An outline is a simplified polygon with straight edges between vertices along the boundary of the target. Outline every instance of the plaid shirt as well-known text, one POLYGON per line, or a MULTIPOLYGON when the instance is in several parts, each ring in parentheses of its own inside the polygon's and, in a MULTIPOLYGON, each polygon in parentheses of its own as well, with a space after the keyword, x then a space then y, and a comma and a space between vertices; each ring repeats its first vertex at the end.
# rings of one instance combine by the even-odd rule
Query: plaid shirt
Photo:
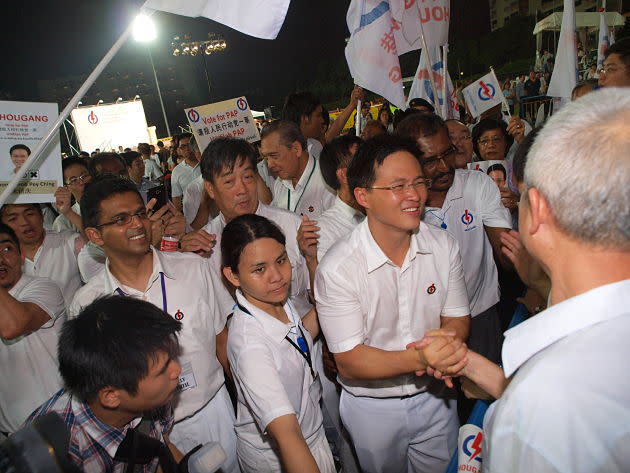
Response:
MULTIPOLYGON (((100 421, 93 413, 87 404, 75 398, 63 388, 30 415, 24 424, 31 424, 36 418, 51 412, 59 414, 70 430, 70 440, 69 455, 73 462, 83 471, 87 473, 123 473, 126 467, 126 463, 115 461, 114 457, 129 428, 133 428, 141 422, 140 418, 134 420, 121 429, 114 428, 100 421)), ((172 408, 169 407, 165 416, 150 423, 149 436, 163 441, 163 434, 169 432, 173 423, 172 408)), ((157 458, 142 467, 142 473, 153 473, 156 469, 158 462, 157 458)))

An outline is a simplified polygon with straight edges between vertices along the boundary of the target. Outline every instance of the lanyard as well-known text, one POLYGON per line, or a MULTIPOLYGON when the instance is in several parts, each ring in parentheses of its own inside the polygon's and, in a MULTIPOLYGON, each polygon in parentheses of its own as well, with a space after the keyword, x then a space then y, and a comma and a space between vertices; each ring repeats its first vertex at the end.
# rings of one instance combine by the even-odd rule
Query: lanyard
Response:
POLYGON ((441 221, 441 223, 440 227, 444 229, 447 229, 447 225, 445 222, 446 215, 448 211, 451 207, 451 205, 449 205, 449 206, 444 212, 443 216, 441 217, 431 210, 427 210, 427 212, 431 214, 439 220, 441 221))
MULTIPOLYGON (((168 313, 167 306, 167 298, 166 294, 165 285, 164 273, 160 271, 162 296, 163 310, 164 312, 168 313)), ((115 292, 122 296, 129 296, 129 295, 123 292, 120 288, 116 288, 115 292)))
MULTIPOLYGON (((301 327, 296 323, 297 326, 300 332, 300 336, 297 339, 297 344, 286 334, 285 338, 300 354, 304 358, 308 365, 313 379, 315 379, 315 374, 312 365, 312 360, 310 350, 304 334, 301 327)), ((252 315, 250 311, 239 303, 237 305, 241 311, 251 316, 252 315)))
POLYGON ((288 198, 287 209, 290 211, 294 211, 298 209, 297 208, 303 196, 307 189, 307 187, 313 174, 315 170, 316 165, 315 158, 313 158, 314 160, 312 169, 310 173, 304 186, 303 190, 298 199, 295 205, 295 206, 294 210, 291 209, 291 189, 288 189, 288 198))

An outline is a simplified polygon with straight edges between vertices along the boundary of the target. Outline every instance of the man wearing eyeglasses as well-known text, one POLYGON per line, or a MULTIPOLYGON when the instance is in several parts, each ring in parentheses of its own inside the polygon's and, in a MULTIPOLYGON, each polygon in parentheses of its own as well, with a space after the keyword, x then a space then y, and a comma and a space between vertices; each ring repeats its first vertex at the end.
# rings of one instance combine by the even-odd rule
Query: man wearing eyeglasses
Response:
POLYGON ((80 215, 80 203, 85 185, 91 181, 91 177, 88 171, 87 164, 83 158, 75 157, 70 157, 62 160, 62 170, 64 181, 64 186, 58 188, 55 193, 56 203, 56 207, 60 214, 53 223, 53 231, 71 230, 76 231, 82 231, 82 227, 80 215), (71 204, 73 196, 75 200, 75 204, 71 204))
POLYGON ((459 120, 455 119, 450 119, 445 122, 448 129, 450 139, 457 149, 457 152, 454 158, 454 167, 457 169, 466 169, 468 164, 473 161, 473 145, 471 132, 465 124, 459 120))
POLYGON ((422 153, 421 163, 425 175, 432 181, 423 218, 425 222, 443 229, 454 237, 460 245, 465 279, 470 303, 472 320, 468 346, 476 351, 480 351, 487 357, 499 363, 502 336, 497 305, 499 298, 498 272, 493 256, 500 257, 501 253, 500 235, 511 228, 509 213, 501 203, 499 189, 484 172, 454 169, 454 163, 457 152, 450 139, 447 127, 440 117, 433 115, 413 115, 399 123, 396 134, 416 141, 422 153))
POLYGON ((221 444, 229 457, 224 471, 238 471, 236 460, 236 440, 233 428, 234 412, 225 385, 223 370, 228 371, 226 313, 220 309, 226 306, 225 298, 231 298, 222 284, 219 276, 203 258, 190 253, 156 251, 151 245, 152 226, 147 209, 134 183, 126 179, 110 178, 94 181, 85 191, 81 205, 85 232, 91 242, 103 248, 107 257, 104 269, 90 280, 76 295, 68 311, 69 317, 75 317, 83 308, 100 296, 116 294, 142 299, 152 303, 182 323, 182 330, 179 336, 182 353, 178 360, 182 368, 179 383, 179 399, 174 411, 175 423, 169 439, 185 454, 197 445, 215 441, 221 444))
POLYGON ((333 244, 318 266, 315 283, 316 302, 321 327, 337 364, 342 392, 340 402, 340 416, 353 440, 362 470, 371 473, 445 471, 456 441, 458 424, 455 402, 444 390, 444 385, 423 374, 428 366, 446 370, 453 364, 465 364, 463 340, 468 336, 470 313, 458 245, 452 236, 420 221, 430 184, 423 173, 417 149, 413 142, 394 136, 381 135, 365 142, 351 162, 347 172, 349 186, 359 204, 365 208, 367 218, 350 233, 333 244), (413 343, 426 337, 419 346, 413 343))
POLYGON ((630 87, 630 38, 625 38, 618 41, 610 47, 606 52, 602 69, 599 72, 599 85, 605 87, 630 87))

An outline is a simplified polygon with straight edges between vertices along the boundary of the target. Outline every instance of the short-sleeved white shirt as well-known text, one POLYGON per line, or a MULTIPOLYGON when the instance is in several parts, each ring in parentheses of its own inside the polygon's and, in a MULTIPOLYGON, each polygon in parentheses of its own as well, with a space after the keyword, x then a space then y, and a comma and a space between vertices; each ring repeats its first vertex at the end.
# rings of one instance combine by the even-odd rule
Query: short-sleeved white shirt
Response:
POLYGON ((77 261, 76 250, 76 240, 81 237, 75 232, 69 230, 61 232, 46 231, 44 241, 36 253, 33 260, 25 258, 23 269, 24 274, 48 278, 58 284, 61 289, 67 307, 71 302, 75 294, 82 284, 77 261))
POLYGON ((301 177, 294 188, 291 180, 276 179, 272 188, 273 199, 270 205, 291 211, 299 215, 306 215, 310 218, 317 219, 321 213, 333 205, 336 194, 325 182, 321 174, 318 160, 309 155, 309 159, 301 177))
POLYGON ((293 316, 294 323, 285 324, 249 303, 239 290, 236 295, 238 303, 247 310, 249 314, 237 307, 231 322, 228 340, 228 355, 238 392, 237 418, 235 428, 238 439, 259 450, 267 450, 272 448, 269 437, 263 434, 271 421, 283 415, 295 414, 305 439, 309 439, 321 426, 323 421, 319 403, 321 396, 320 380, 313 378, 311 371, 305 359, 285 337, 289 336, 297 345, 297 338, 300 334, 298 327, 300 327, 313 356, 313 339, 301 322, 290 302, 285 303, 284 308, 289 318, 293 316))
POLYGON ((201 175, 201 169, 198 162, 193 168, 184 160, 173 169, 171 176, 171 191, 172 197, 182 197, 186 188, 193 180, 201 175))
POLYGON ((483 226, 511 229, 511 217, 509 211, 502 205, 499 190, 493 180, 484 173, 479 171, 458 169, 455 173, 453 183, 447 194, 441 209, 427 207, 423 216, 424 221, 437 227, 444 228, 442 224, 446 225, 445 230, 459 242, 467 290, 473 318, 497 303, 500 296, 497 267, 494 260, 492 247, 483 226))
POLYGON ((491 406, 484 419, 484 445, 483 457, 484 471, 524 473, 534 472, 611 473, 627 472, 630 461, 630 376, 626 373, 630 353, 630 278, 622 281, 602 286, 561 302, 507 331, 502 353, 505 375, 514 377, 500 398, 491 406))
POLYGON ((103 249, 99 246, 90 241, 83 246, 77 258, 78 264, 82 281, 86 283, 105 268, 106 255, 103 249))
MULTIPOLYGON (((440 317, 461 317, 470 313, 459 249, 456 240, 447 233, 422 223, 412 235, 409 250, 401 267, 396 266, 386 256, 373 238, 366 219, 349 234, 333 245, 319 264, 315 280, 315 293, 320 324, 331 353, 346 352, 361 344, 389 351, 405 350, 407 343, 421 339, 426 331, 441 327, 440 317)), ((347 380, 339 375, 339 381, 346 390, 355 396, 382 397, 398 397, 416 394, 425 390, 431 382, 428 376, 419 377, 409 374, 385 380, 347 380)))
POLYGON ((145 167, 145 171, 144 176, 148 179, 153 181, 159 179, 163 174, 158 164, 151 158, 147 159, 143 159, 145 167))
POLYGON ((319 159, 320 154, 323 149, 323 147, 322 143, 318 140, 314 138, 308 138, 307 141, 307 150, 310 156, 312 156, 316 159, 319 159))
POLYGON ((200 174, 185 188, 183 195, 183 211, 188 229, 195 218, 199 209, 204 190, 203 178, 200 174))
POLYGON ((161 273, 164 275, 164 292, 166 299, 167 312, 184 325, 178 337, 182 353, 178 360, 182 367, 180 378, 180 395, 175 410, 175 420, 178 421, 194 414, 210 400, 224 383, 224 377, 222 367, 216 357, 216 335, 224 329, 227 315, 220 310, 216 295, 217 276, 212 274, 211 268, 203 258, 192 253, 160 252, 153 249, 153 271, 145 291, 141 292, 124 286, 110 273, 108 260, 104 270, 91 279, 76 295, 68 311, 69 318, 77 316, 81 309, 100 296, 123 293, 149 302, 164 310, 161 273))
MULTIPOLYGON (((70 230, 78 232, 77 228, 65 215, 61 214, 55 218, 52 226, 52 230, 56 232, 62 232, 60 231, 70 230)), ((71 209, 80 216, 81 214, 79 201, 72 205, 71 209)))
POLYGON ((13 432, 19 429, 29 414, 61 388, 62 382, 58 372, 57 350, 58 332, 65 318, 65 306, 62 294, 57 284, 45 278, 22 275, 19 281, 7 292, 20 302, 30 302, 36 304, 50 316, 50 320, 37 330, 11 340, 0 339, 0 366, 3 380, 0 392, 0 431, 13 432))
MULTIPOLYGON (((294 213, 264 204, 259 202, 255 214, 267 218, 278 226, 286 237, 286 249, 292 268, 292 275, 290 295, 294 305, 300 315, 304 315, 311 307, 308 301, 309 275, 306 262, 298 247, 297 240, 297 234, 301 221, 294 213)), ((203 227, 206 232, 216 235, 216 243, 209 261, 214 265, 216 271, 221 275, 221 237, 226 224, 223 214, 220 214, 203 227)), ((234 303, 231 298, 228 306, 223 309, 230 311, 234 303)))
POLYGON ((318 261, 320 261, 332 245, 342 237, 348 234, 360 223, 365 219, 365 215, 344 202, 337 196, 333 205, 322 214, 317 220, 317 224, 320 228, 319 232, 318 247, 318 261))

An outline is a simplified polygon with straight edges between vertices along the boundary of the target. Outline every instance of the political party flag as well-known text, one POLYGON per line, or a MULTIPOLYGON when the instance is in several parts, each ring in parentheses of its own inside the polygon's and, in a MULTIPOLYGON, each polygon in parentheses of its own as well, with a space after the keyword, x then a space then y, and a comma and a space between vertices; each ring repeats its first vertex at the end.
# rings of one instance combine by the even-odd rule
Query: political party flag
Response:
POLYGON ((251 36, 263 39, 275 39, 283 24, 291 0, 240 0, 236 1, 214 0, 147 0, 143 7, 191 17, 204 17, 223 24, 251 36))
POLYGON ((605 12, 603 9, 600 13, 599 39, 598 44, 597 68, 598 70, 603 66, 604 58, 606 51, 610 45, 608 30, 608 26, 606 22, 605 16, 605 12))
POLYGON ((418 68, 414 77, 411 88, 408 94, 409 101, 415 98, 422 98, 433 104, 436 110, 436 113, 441 115, 442 107, 446 95, 446 115, 443 119, 454 118, 459 118, 459 108, 457 104, 456 96, 450 75, 445 70, 440 54, 440 46, 429 48, 432 63, 429 68, 429 58, 424 49, 422 50, 418 68), (434 84, 437 91, 438 98, 436 100, 429 74, 432 74, 434 84))
POLYGON ((463 89, 463 94, 470 113, 474 117, 479 117, 482 113, 503 102, 504 98, 499 82, 493 70, 492 71, 463 89))
POLYGON ((424 34, 427 47, 445 45, 448 41, 448 37, 450 17, 450 0, 434 0, 430 3, 419 0, 390 0, 392 18, 396 25, 394 32, 399 56, 407 52, 423 48, 422 34, 424 34))
POLYGON ((396 26, 392 21, 390 6, 387 1, 375 0, 352 0, 347 13, 347 24, 351 35, 345 50, 346 58, 350 72, 356 84, 383 97, 391 103, 400 108, 404 108, 404 96, 400 66, 394 33, 396 26))
POLYGON ((576 25, 575 2, 572 0, 564 0, 564 8, 555 64, 548 88, 547 95, 551 97, 558 97, 566 100, 570 100, 572 91, 576 84, 578 75, 577 60, 576 25))

